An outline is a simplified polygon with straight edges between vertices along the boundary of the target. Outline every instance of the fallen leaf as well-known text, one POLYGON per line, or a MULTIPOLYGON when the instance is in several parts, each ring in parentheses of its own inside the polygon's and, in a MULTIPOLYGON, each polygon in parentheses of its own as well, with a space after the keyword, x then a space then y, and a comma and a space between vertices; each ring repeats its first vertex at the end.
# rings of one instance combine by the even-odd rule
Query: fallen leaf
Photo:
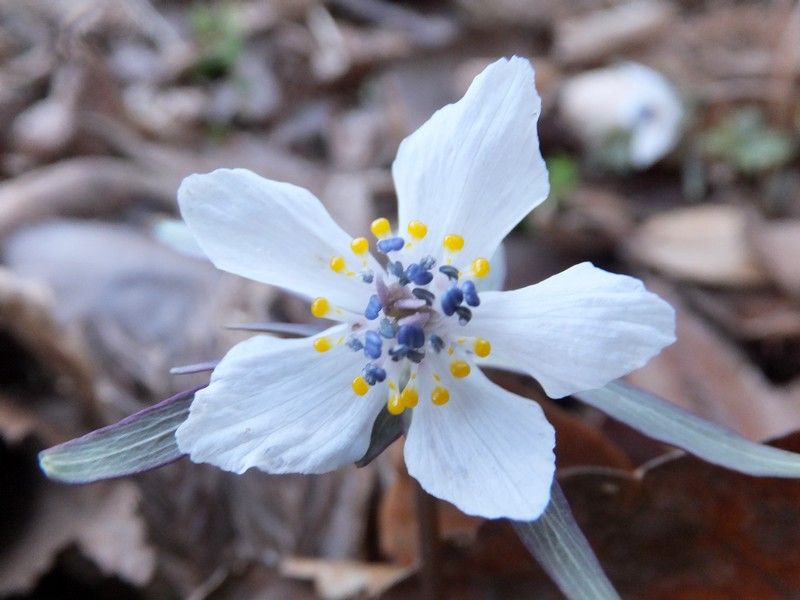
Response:
POLYGON ((729 426, 750 439, 761 440, 785 434, 800 427, 800 390, 798 386, 779 387, 770 383, 762 373, 742 352, 689 309, 670 286, 651 280, 647 286, 666 299, 677 309, 677 341, 654 358, 644 367, 630 374, 627 379, 632 383, 713 421, 729 426))
MULTIPOLYGON (((800 520, 800 480, 748 477, 701 461, 692 457, 685 457, 659 461, 637 473, 609 472, 564 477, 561 482, 577 520, 593 545, 607 573, 623 597, 653 600, 712 598, 792 598, 800 588, 800 529, 791 525, 800 520)), ((791 434, 773 445, 796 452, 800 449, 800 434, 791 434)))
POLYGON ((800 237, 800 219, 775 221, 763 221, 752 224, 747 230, 749 240, 760 262, 776 284, 789 295, 800 298, 800 237))
POLYGON ((377 596, 406 577, 411 572, 409 568, 390 564, 370 563, 355 561, 289 557, 281 561, 279 570, 284 577, 313 580, 316 592, 323 600, 341 600, 365 594, 368 598, 377 596))
POLYGON ((653 216, 641 225, 629 242, 627 249, 631 259, 676 279, 717 286, 748 287, 763 285, 768 282, 768 277, 751 250, 745 235, 747 217, 743 209, 727 205, 703 205, 674 210, 653 216))
POLYGON ((135 486, 128 482, 117 482, 89 487, 72 487, 46 482, 41 475, 30 475, 37 472, 35 458, 21 450, 0 454, 0 466, 4 472, 15 474, 18 479, 3 486, 21 495, 26 488, 29 500, 24 507, 25 513, 20 515, 6 514, 3 518, 17 518, 16 523, 6 523, 7 537, 0 552, 0 594, 21 593, 31 589, 42 575, 49 570, 57 554, 71 545, 77 545, 83 555, 95 563, 105 575, 114 576, 137 586, 145 585, 153 575, 156 563, 155 551, 147 542, 144 522, 138 513, 139 493, 135 486))

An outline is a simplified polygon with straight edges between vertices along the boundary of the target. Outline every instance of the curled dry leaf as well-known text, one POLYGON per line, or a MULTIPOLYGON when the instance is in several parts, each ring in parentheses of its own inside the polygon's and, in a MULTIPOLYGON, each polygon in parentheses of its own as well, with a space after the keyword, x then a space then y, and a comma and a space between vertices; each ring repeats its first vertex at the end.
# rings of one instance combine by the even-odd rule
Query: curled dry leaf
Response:
POLYGON ((750 439, 760 440, 784 434, 800 427, 800 386, 781 388, 770 383, 761 371, 729 341, 723 337, 684 305, 677 294, 668 285, 651 280, 647 285, 670 302, 677 310, 677 341, 644 367, 627 376, 630 382, 652 392, 708 419, 729 426, 750 439))
MULTIPOLYGON (((29 499, 23 508, 26 513, 16 515, 16 522, 6 522, 3 529, 7 534, 0 559, 0 595, 26 592, 34 586, 41 575, 48 571, 57 554, 71 545, 77 546, 81 553, 97 565, 104 575, 117 577, 136 586, 145 585, 153 575, 155 568, 155 551, 147 544, 145 525, 138 513, 139 493, 131 483, 124 482, 88 487, 69 487, 38 480, 30 481, 31 473, 36 472, 35 459, 22 451, 0 453, 1 466, 5 473, 17 474, 19 480, 6 482, 20 495, 28 494, 29 499)), ((5 512, 4 519, 14 519, 14 512, 5 512)))
POLYGON ((409 575, 410 568, 388 564, 370 563, 346 560, 334 560, 291 557, 281 560, 280 569, 281 574, 286 577, 313 581, 317 595, 324 600, 342 600, 360 596, 376 597, 409 575))
POLYGON ((584 17, 564 20, 557 24, 554 54, 562 63, 596 62, 625 48, 645 42, 652 41, 653 37, 664 31, 672 20, 674 12, 672 6, 666 2, 651 0, 637 0, 594 12, 584 17))
POLYGON ((776 221, 756 221, 747 229, 748 239, 751 244, 760 263, 778 287, 791 296, 800 298, 800 236, 800 219, 788 219, 776 221))
POLYGON ((35 360, 40 370, 82 401, 86 409, 90 407, 95 396, 92 373, 82 341, 76 330, 65 327, 57 322, 54 313, 55 300, 46 287, 30 279, 26 279, 4 268, 0 268, 0 332, 4 333, 35 360))
POLYGON ((765 284, 768 280, 767 275, 750 249, 745 233, 747 216, 743 209, 727 205, 704 205, 688 208, 683 208, 656 215, 643 223, 628 244, 627 250, 633 260, 673 278, 714 286, 751 287, 765 284))

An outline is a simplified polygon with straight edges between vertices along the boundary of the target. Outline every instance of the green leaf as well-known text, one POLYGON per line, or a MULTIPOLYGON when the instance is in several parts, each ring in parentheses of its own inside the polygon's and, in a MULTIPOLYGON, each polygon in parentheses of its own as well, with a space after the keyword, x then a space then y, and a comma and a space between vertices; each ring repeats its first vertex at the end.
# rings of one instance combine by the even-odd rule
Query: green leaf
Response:
POLYGON ((568 504, 555 479, 551 489, 551 497, 549 505, 538 520, 530 522, 512 522, 516 531, 529 551, 558 586, 561 591, 571 600, 611 600, 620 598, 603 571, 588 542, 575 521, 568 504))
POLYGON ((600 389, 581 392, 573 395, 578 399, 597 408, 612 417, 634 428, 648 436, 683 449, 711 463, 750 475, 794 478, 800 476, 800 454, 794 453, 752 442, 730 429, 706 420, 654 395, 635 388, 621 381, 615 381, 600 389))
POLYGON ((68 483, 86 483, 143 472, 177 460, 184 454, 178 449, 174 434, 176 430, 188 417, 190 405, 199 387, 181 393, 126 418, 117 423, 91 432, 81 437, 39 452, 39 464, 44 473, 52 479, 68 483))

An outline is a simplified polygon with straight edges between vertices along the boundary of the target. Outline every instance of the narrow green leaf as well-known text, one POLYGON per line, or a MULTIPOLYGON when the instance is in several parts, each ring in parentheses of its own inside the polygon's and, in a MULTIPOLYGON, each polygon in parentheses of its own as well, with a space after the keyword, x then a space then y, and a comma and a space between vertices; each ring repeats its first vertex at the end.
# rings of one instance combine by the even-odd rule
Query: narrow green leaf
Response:
POLYGON ((555 479, 551 489, 551 498, 548 507, 538 520, 530 522, 513 521, 513 526, 527 548, 569 600, 616 600, 620 598, 603 571, 587 540, 576 523, 566 499, 555 479))
POLYGON ((757 476, 800 477, 800 454, 756 443, 721 425, 713 423, 687 411, 672 403, 620 381, 615 381, 600 389, 573 394, 580 400, 597 408, 612 417, 640 431, 648 436, 683 449, 709 462, 740 472, 757 476))
POLYGON ((182 456, 175 439, 175 431, 186 419, 195 393, 199 387, 178 394, 153 406, 144 409, 114 424, 91 432, 81 437, 39 452, 39 464, 44 473, 52 479, 68 483, 86 483, 138 473, 158 467, 178 459, 182 456))

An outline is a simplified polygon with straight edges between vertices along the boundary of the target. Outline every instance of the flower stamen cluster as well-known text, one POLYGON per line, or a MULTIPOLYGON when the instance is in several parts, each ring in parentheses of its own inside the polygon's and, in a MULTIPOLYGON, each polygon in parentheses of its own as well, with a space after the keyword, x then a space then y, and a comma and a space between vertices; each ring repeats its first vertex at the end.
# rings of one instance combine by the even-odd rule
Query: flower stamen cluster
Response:
MULTIPOLYGON (((335 344, 345 345, 355 352, 362 352, 366 362, 351 383, 352 392, 364 397, 373 386, 384 384, 388 387, 387 408, 391 414, 397 415, 417 406, 420 397, 415 382, 428 352, 438 354, 445 350, 450 358, 449 371, 455 378, 465 378, 471 373, 470 356, 487 357, 491 351, 491 342, 485 338, 461 336, 454 324, 464 327, 473 319, 473 309, 480 307, 480 297, 474 280, 484 278, 491 270, 490 261, 482 257, 474 258, 464 269, 453 266, 464 246, 464 237, 456 233, 447 234, 441 239, 445 263, 437 267, 437 258, 427 255, 407 262, 405 254, 427 235, 428 226, 420 220, 411 220, 407 227, 409 239, 393 233, 388 218, 379 218, 372 222, 370 230, 376 238, 376 249, 387 258, 385 274, 374 274, 364 257, 370 245, 366 237, 355 238, 350 242, 351 259, 339 254, 329 260, 330 269, 347 277, 359 276, 363 282, 373 288, 362 314, 356 315, 332 306, 326 297, 318 297, 311 303, 311 314, 316 317, 333 317, 348 324, 349 332, 336 340, 335 344)), ((440 407, 451 399, 450 389, 438 384, 430 391, 430 402, 440 407)), ((314 338, 312 345, 317 352, 328 352, 334 344, 327 336, 314 338)), ((441 383, 441 376, 433 369, 432 376, 441 383)))

